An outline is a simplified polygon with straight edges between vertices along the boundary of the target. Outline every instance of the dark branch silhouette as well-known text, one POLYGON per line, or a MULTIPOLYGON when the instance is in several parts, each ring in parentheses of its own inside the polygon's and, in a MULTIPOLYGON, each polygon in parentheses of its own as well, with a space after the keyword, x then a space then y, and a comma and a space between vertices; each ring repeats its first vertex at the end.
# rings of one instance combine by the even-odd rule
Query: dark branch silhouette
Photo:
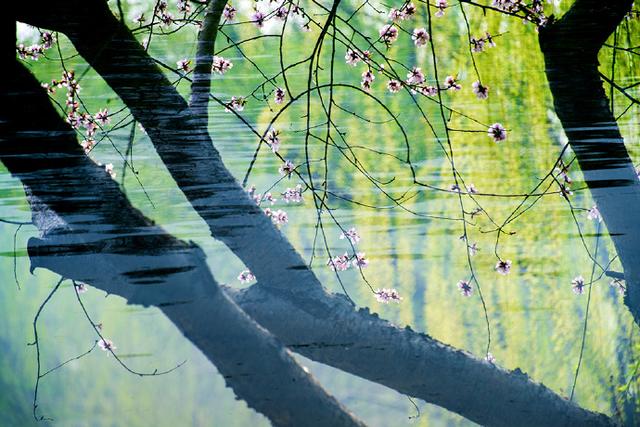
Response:
POLYGON ((631 9, 632 0, 614 0, 605 2, 594 0, 577 0, 563 17, 541 29, 539 38, 546 65, 546 74, 554 100, 555 109, 584 175, 584 179, 590 190, 609 232, 623 267, 627 288, 625 301, 636 322, 640 324, 640 234, 640 182, 625 146, 623 139, 605 93, 598 69, 598 53, 605 42, 631 9))

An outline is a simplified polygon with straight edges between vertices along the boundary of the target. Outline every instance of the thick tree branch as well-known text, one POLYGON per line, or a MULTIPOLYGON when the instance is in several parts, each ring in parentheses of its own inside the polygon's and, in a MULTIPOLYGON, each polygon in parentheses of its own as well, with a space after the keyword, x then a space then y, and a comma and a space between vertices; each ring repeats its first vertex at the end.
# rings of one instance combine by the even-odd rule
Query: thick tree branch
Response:
POLYGON ((200 248, 172 237, 133 208, 113 180, 84 154, 71 129, 57 114, 37 82, 22 65, 12 64, 11 92, 0 94, 0 161, 25 184, 35 223, 43 238, 29 240, 29 252, 34 268, 42 265, 64 276, 89 283, 107 292, 127 299, 129 304, 156 305, 217 367, 235 393, 277 426, 326 425, 356 426, 361 424, 319 386, 296 362, 275 338, 258 325, 223 293, 208 269, 204 254, 200 248))
POLYGON ((640 324, 640 234, 640 183, 627 151, 615 118, 612 113, 599 75, 597 55, 603 44, 630 10, 633 0, 613 0, 605 2, 594 0, 577 0, 569 11, 559 20, 540 30, 540 44, 545 60, 547 78, 553 95, 555 109, 583 172, 585 181, 589 187, 621 260, 627 285, 626 303, 634 317, 636 323, 640 324))
POLYGON ((198 38, 196 60, 191 88, 191 93, 189 105, 194 113, 206 120, 208 116, 208 103, 211 86, 211 77, 213 56, 218 27, 221 19, 222 13, 226 4, 226 0, 209 0, 205 12, 198 38))

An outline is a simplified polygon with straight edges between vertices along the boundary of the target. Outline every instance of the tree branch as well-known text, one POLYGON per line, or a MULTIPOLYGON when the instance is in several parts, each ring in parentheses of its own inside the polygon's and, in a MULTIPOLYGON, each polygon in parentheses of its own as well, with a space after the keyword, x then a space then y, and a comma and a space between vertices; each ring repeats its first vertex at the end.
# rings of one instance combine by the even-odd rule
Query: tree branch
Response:
POLYGON ((226 0, 209 0, 198 36, 196 60, 191 88, 192 93, 189 101, 189 105, 195 115, 199 116, 206 120, 208 116, 208 103, 211 86, 211 74, 215 41, 223 10, 226 4, 226 0))
POLYGON ((545 59, 547 79, 553 96, 555 109, 582 170, 587 184, 603 218, 621 261, 627 286, 625 301, 636 322, 640 325, 640 225, 637 220, 640 216, 640 184, 615 118, 610 110, 598 69, 598 53, 604 43, 631 8, 632 0, 614 0, 606 2, 594 0, 577 0, 563 17, 540 30, 539 41, 545 59))

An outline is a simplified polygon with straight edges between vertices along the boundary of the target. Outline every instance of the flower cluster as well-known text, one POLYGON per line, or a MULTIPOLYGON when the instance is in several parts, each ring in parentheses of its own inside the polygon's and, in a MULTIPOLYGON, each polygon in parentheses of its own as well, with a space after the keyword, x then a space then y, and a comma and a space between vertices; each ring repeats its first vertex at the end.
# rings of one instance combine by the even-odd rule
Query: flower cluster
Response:
MULTIPOLYGON (((334 257, 335 258, 327 260, 327 265, 334 271, 344 271, 352 266, 355 268, 363 268, 368 267, 369 261, 363 252, 356 252, 353 256, 349 256, 346 252, 343 255, 334 257)), ((342 232, 339 239, 348 239, 352 245, 356 245, 361 239, 359 234, 354 227, 342 232)))
POLYGON ((53 34, 47 31, 41 33, 41 44, 34 44, 30 46, 26 46, 23 44, 19 44, 16 48, 16 50, 20 59, 30 59, 36 61, 38 60, 40 56, 44 54, 45 50, 51 48, 55 40, 53 34))
POLYGON ((533 22, 538 28, 547 24, 548 19, 545 15, 543 9, 543 0, 534 0, 530 3, 526 4, 521 0, 493 0, 492 6, 509 13, 516 13, 520 12, 524 13, 525 22, 528 21, 533 22))
POLYGON ((396 41, 398 37, 398 29, 392 24, 386 24, 380 29, 379 34, 380 38, 385 44, 389 45, 396 41))
POLYGON ((475 38, 477 37, 471 37, 470 41, 472 52, 479 53, 484 51, 486 47, 492 48, 496 46, 493 38, 490 33, 486 32, 484 37, 475 38))
POLYGON ((283 200, 287 203, 299 203, 303 201, 302 191, 302 187, 299 183, 296 187, 292 188, 287 188, 282 194, 283 200))
POLYGON ((291 175, 295 169, 295 165, 289 160, 285 160, 285 161, 279 168, 279 174, 283 176, 291 177, 291 175))
POLYGON ((256 279, 255 278, 254 274, 250 271, 248 270, 244 270, 238 275, 237 279, 242 283, 247 283, 251 282, 256 279))
POLYGON ((156 10, 156 17, 166 26, 171 26, 174 22, 174 18, 172 14, 168 10, 168 5, 166 0, 161 0, 157 3, 156 10))
POLYGON ((400 9, 392 8, 389 13, 388 16, 393 22, 397 22, 410 19, 415 15, 417 10, 415 5, 410 2, 406 2, 400 9))
POLYGON ((224 8, 223 11, 223 15, 226 21, 232 21, 235 17, 237 13, 237 9, 235 9, 230 3, 226 3, 224 8))
POLYGON ((371 85, 375 77, 371 69, 367 69, 366 71, 362 73, 362 76, 361 85, 364 90, 368 91, 371 89, 371 85))
POLYGON ((389 288, 382 288, 384 289, 379 289, 374 292, 377 301, 381 303, 387 304, 391 302, 399 303, 402 299, 396 289, 389 288))
POLYGON ((359 252, 352 256, 350 256, 345 252, 343 255, 337 256, 332 259, 331 258, 327 261, 327 265, 331 268, 332 271, 346 271, 352 266, 355 268, 363 268, 368 267, 369 261, 363 252, 359 252))
POLYGON ((109 124, 111 119, 107 109, 100 110, 92 116, 90 113, 80 111, 80 103, 78 97, 81 88, 75 77, 74 70, 64 71, 61 80, 53 80, 49 83, 42 83, 41 86, 51 94, 55 94, 57 89, 62 88, 66 88, 66 95, 65 106, 68 108, 66 120, 73 129, 79 130, 84 129, 84 133, 85 139, 80 143, 87 155, 92 150, 96 143, 94 138, 95 134, 100 127, 109 124))
POLYGON ((264 211, 265 215, 271 219, 274 225, 279 226, 288 223, 288 214, 284 211, 279 209, 274 211, 273 211, 269 208, 265 208, 264 211))

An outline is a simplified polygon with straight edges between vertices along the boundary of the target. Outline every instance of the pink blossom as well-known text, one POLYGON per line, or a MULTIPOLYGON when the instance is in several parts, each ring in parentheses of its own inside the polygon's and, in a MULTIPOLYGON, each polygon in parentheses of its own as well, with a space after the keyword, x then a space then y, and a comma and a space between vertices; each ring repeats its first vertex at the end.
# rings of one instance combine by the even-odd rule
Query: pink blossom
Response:
POLYGON ((602 217, 596 205, 595 205, 587 211, 587 219, 595 221, 602 222, 602 217))
POLYGON ((81 144, 82 147, 85 153, 86 154, 87 154, 92 150, 95 145, 95 140, 91 138, 86 138, 88 139, 83 140, 81 144))
POLYGON ((284 102, 285 96, 285 92, 282 88, 278 87, 275 89, 274 96, 274 102, 277 104, 281 104, 284 102))
POLYGON ((258 28, 262 28, 264 25, 265 16, 262 12, 258 11, 257 11, 251 16, 251 20, 258 28))
POLYGON ((290 176, 291 174, 294 170, 295 169, 295 165, 289 160, 285 160, 285 162, 280 166, 279 170, 279 174, 283 176, 290 176))
POLYGON ((342 239, 348 239, 351 243, 355 245, 356 244, 361 240, 360 236, 357 231, 354 227, 353 227, 348 230, 342 233, 341 234, 339 238, 342 239))
POLYGON ((488 136, 492 138, 497 143, 506 140, 507 136, 507 133, 504 127, 499 123, 493 123, 488 129, 488 136))
POLYGON ((392 93, 396 93, 400 91, 402 87, 402 83, 397 80, 389 80, 389 82, 387 84, 387 89, 392 93))
POLYGON ((391 44, 398 39, 398 29, 391 24, 387 24, 382 27, 379 32, 380 37, 383 42, 387 44, 391 44))
POLYGON ((360 63, 361 59, 361 58, 357 51, 350 49, 348 49, 345 55, 345 59, 346 63, 352 66, 356 66, 359 61, 360 63))
POLYGON ((239 111, 243 111, 247 101, 244 97, 238 97, 232 96, 231 100, 228 104, 227 102, 225 110, 226 111, 228 112, 232 110, 239 111))
POLYGON ((495 269, 498 273, 502 275, 506 275, 510 273, 511 268, 512 264, 511 260, 499 260, 496 265, 495 269))
POLYGON ((179 71, 188 72, 192 69, 190 68, 191 60, 185 58, 178 61, 177 62, 177 67, 179 71))
POLYGON ((191 6, 188 1, 189 0, 178 0, 177 4, 177 8, 179 12, 184 13, 189 13, 191 10, 191 6))
POLYGON ((426 96, 430 96, 431 97, 437 95, 438 90, 437 87, 433 86, 425 86, 420 88, 419 87, 419 92, 424 95, 426 96))
POLYGON ((355 258, 352 262, 352 265, 356 268, 364 268, 368 266, 369 262, 366 258, 365 253, 361 252, 357 252, 359 253, 356 253, 355 258))
POLYGON ((485 42, 484 39, 480 38, 481 39, 475 39, 477 38, 473 37, 470 39, 470 43, 472 47, 472 52, 479 53, 483 51, 485 42))
POLYGON ((404 5, 401 10, 403 14, 403 19, 409 19, 415 15, 417 10, 415 5, 413 3, 409 2, 404 5))
POLYGON ((441 17, 444 15, 444 11, 448 6, 447 0, 436 0, 436 8, 438 8, 438 10, 435 15, 437 17, 441 17))
POLYGON ((75 282, 74 285, 75 289, 78 294, 82 294, 88 291, 88 286, 86 283, 80 282, 75 282))
POLYGON ((421 68, 417 67, 413 67, 409 73, 407 75, 407 83, 412 84, 420 84, 424 82, 425 81, 425 77, 421 70, 421 68))
POLYGON ((111 163, 109 163, 105 165, 105 171, 109 174, 112 179, 115 179, 116 177, 116 173, 114 170, 113 164, 111 163))
POLYGON ((572 283, 572 288, 573 292, 577 295, 581 295, 584 293, 585 283, 584 278, 580 275, 574 278, 571 283, 572 283))
POLYGON ((468 281, 464 280, 460 280, 457 285, 460 291, 463 296, 468 297, 473 293, 473 288, 471 284, 468 281))
POLYGON ((268 144, 271 148, 273 153, 274 153, 278 152, 281 144, 281 142, 278 137, 279 133, 276 129, 272 129, 269 133, 267 137, 267 142, 268 144))
POLYGON ((347 270, 350 266, 349 257, 346 251, 343 255, 334 257, 332 260, 331 258, 327 261, 327 265, 331 268, 332 271, 343 271, 347 270))
POLYGON ((117 348, 113 343, 111 340, 105 339, 103 338, 98 341, 98 345, 103 351, 107 351, 111 352, 117 348))
POLYGON ((425 46, 428 42, 430 38, 429 34, 425 28, 417 28, 413 30, 412 39, 413 40, 415 45, 418 46, 425 46))
POLYGON ((371 89, 371 84, 375 78, 375 76, 372 71, 369 68, 368 70, 362 73, 362 78, 361 85, 363 89, 367 91, 371 89))
POLYGON ((223 15, 226 20, 230 21, 234 19, 236 15, 237 11, 231 4, 227 3, 224 8, 223 11, 223 15))
POLYGON ((283 225, 287 223, 288 223, 288 216, 286 212, 282 210, 277 210, 273 212, 272 212, 271 216, 272 222, 276 225, 283 225))
POLYGON ((480 99, 487 99, 488 97, 489 87, 487 86, 482 85, 480 81, 476 81, 472 83, 472 88, 473 92, 479 100, 480 99))
POLYGON ((214 56, 212 63, 212 72, 214 72, 221 75, 226 73, 226 72, 233 67, 233 63, 230 61, 220 56, 214 56))
POLYGON ((624 295, 626 290, 626 285, 623 279, 614 278, 610 283, 610 287, 611 286, 616 289, 622 295, 624 295))
POLYGON ((474 242, 473 244, 468 246, 468 251, 470 256, 475 256, 479 250, 478 247, 477 243, 474 242))
POLYGON ((388 14, 388 18, 394 22, 396 22, 400 21, 404 19, 404 14, 401 10, 394 8, 392 8, 388 14))
POLYGON ((462 87, 457 81, 455 77, 450 75, 446 77, 445 82, 445 88, 447 89, 451 89, 455 91, 459 91, 462 87))
POLYGON ((102 110, 99 110, 95 115, 95 120, 103 126, 109 123, 110 119, 107 108, 102 110))

